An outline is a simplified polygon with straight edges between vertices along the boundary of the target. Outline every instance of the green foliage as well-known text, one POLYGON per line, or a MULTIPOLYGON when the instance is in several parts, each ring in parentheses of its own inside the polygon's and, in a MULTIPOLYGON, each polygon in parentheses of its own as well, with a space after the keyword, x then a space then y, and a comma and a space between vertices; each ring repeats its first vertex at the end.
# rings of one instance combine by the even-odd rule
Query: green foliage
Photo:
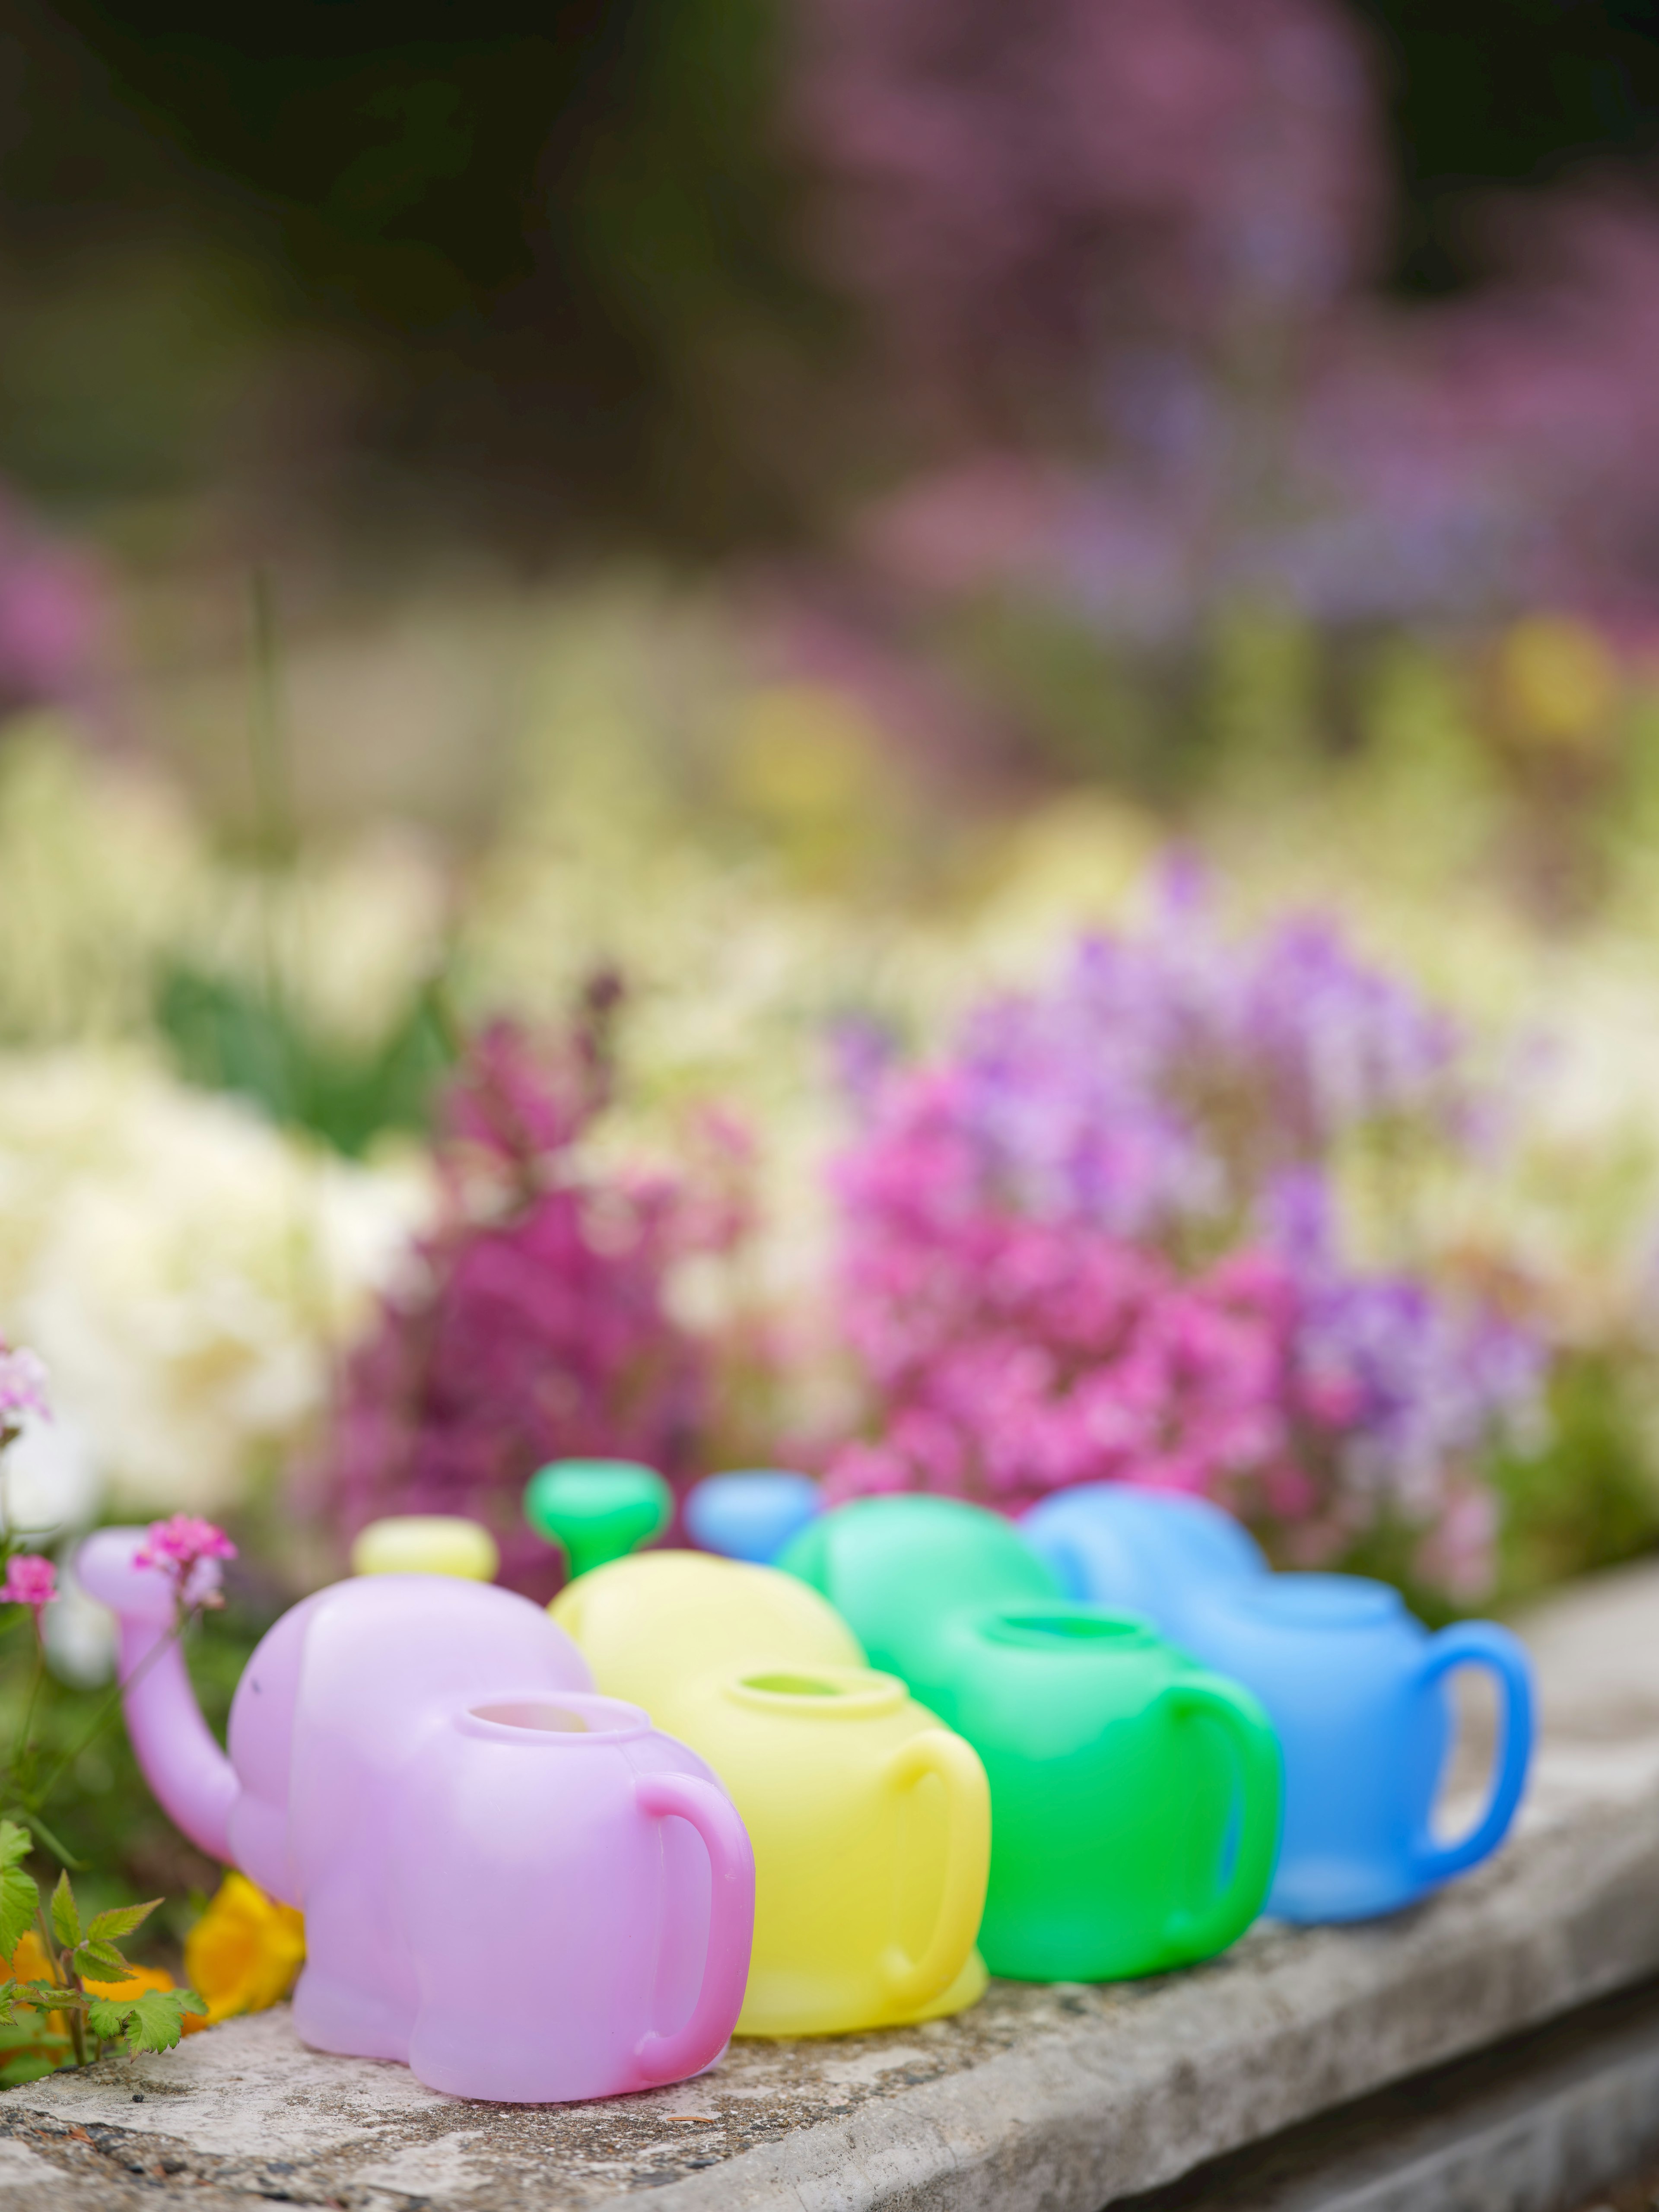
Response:
MULTIPOLYGON (((171 2049, 180 2039, 185 2014, 204 2014, 208 2007, 198 1993, 191 1990, 155 1990, 136 1986, 131 1997, 118 1993, 121 1983, 137 1983, 137 1972, 112 1938, 137 1931, 161 1900, 106 1910, 84 1928, 67 1870, 61 1875, 50 1902, 50 1929, 63 1948, 51 1957, 51 1978, 9 1979, 0 1984, 0 2082, 35 2079, 72 2056, 77 2063, 95 2057, 103 2042, 120 2042, 131 2051, 171 2049), (54 2014, 69 2020, 69 2035, 63 2036, 47 2024, 54 2014), (96 1993, 86 1986, 89 1980, 106 1985, 96 1993), (112 1982, 118 1994, 105 1993, 112 1982)), ((13 1849, 20 1830, 0 1823, 0 1849, 13 1849)))
POLYGON ((1493 1471, 1504 1515, 1500 1543, 1500 1585, 1505 1599, 1519 1599, 1576 1576, 1638 1555, 1659 1541, 1659 1492, 1653 1477, 1650 1425, 1639 1388, 1641 1364, 1616 1346, 1566 1352, 1557 1361, 1549 1389, 1550 1431, 1542 1449, 1533 1455, 1501 1460, 1493 1471))
MULTIPOLYGON (((88 2063, 108 2041, 133 2051, 169 2049, 179 2041, 185 2014, 204 2014, 206 2006, 195 1991, 147 1990, 121 1946, 152 1919, 162 1899, 133 1900, 128 1885, 135 1871, 153 1881, 158 1860, 193 1869, 193 1856, 156 1810, 137 1773, 124 1730, 110 1726, 119 1707, 117 1692, 76 1691, 47 1674, 37 1640, 32 1668, 0 1667, 0 1741, 10 1739, 0 1799, 16 1817, 0 1819, 0 1972, 32 1932, 44 1953, 45 1978, 0 1980, 0 2087, 36 2079, 62 2065, 88 2063), (37 1883, 22 1863, 37 1849, 55 1856, 64 1867, 44 1911, 37 1883), (84 1856, 101 1868, 87 1880, 92 1906, 85 1911, 70 1877, 84 1856), (39 1817, 42 1802, 51 1802, 53 1826, 39 1817)), ((228 1639, 201 1638, 195 1671, 207 1712, 222 1722, 247 1653, 269 1622, 232 1611, 228 1639)))
POLYGON ((86 1931, 90 1942, 101 1941, 106 1946, 112 1946, 116 1940, 133 1933, 161 1902, 159 1899, 142 1904, 108 1909, 95 1915, 86 1931))
MULTIPOLYGON (((13 1781, 33 1796, 44 1790, 47 1819, 42 1821, 11 1800, 9 1825, 25 1834, 24 1846, 72 1869, 82 1904, 93 1914, 166 1891, 177 1897, 210 1877, 210 1868, 177 1833, 145 1784, 108 1688, 81 1688, 47 1673, 40 1682, 29 1723, 28 1747, 15 1765, 13 1781), (99 1726, 107 1707, 111 1725, 99 1726)), ((261 1606, 235 1598, 185 1637, 184 1656, 209 1725, 222 1735, 232 1695, 252 1650, 279 1608, 276 1600, 261 1606)), ((29 1698, 28 1670, 15 1662, 0 1666, 0 1748, 18 1741, 29 1698)), ((191 1917, 181 1906, 169 1933, 180 1938, 191 1917)), ((31 1882, 25 1925, 33 1924, 34 1894, 31 1882)), ((0 1870, 0 1912, 9 1892, 0 1870)))
POLYGON ((147 1990, 132 1999, 98 1997, 91 2000, 88 2008, 88 2023, 94 2035, 103 2041, 124 2041, 129 2051, 162 2051, 175 2047, 182 2036, 185 2014, 204 2015, 208 2007, 198 1993, 189 1990, 166 1991, 147 1990))
POLYGON ((39 1890, 35 1881, 22 1869, 21 1863, 33 1847, 29 1832, 9 1820, 0 1820, 0 1954, 9 1960, 25 1932, 33 1925, 39 1906, 39 1890))
POLYGON ((61 1943, 70 1948, 77 1946, 84 1940, 67 1870, 61 1873, 51 1900, 50 1914, 52 1929, 61 1943))
POLYGON ((55 2008, 63 1992, 56 1984, 42 1980, 23 1980, 11 1979, 0 1985, 0 2020, 9 2025, 14 2024, 18 2007, 50 2010, 55 2008))
POLYGON ((423 1130, 427 1125, 433 1090, 453 1060, 436 992, 429 988, 414 995, 387 1033, 374 1045, 359 1052, 316 1035, 279 999, 236 980, 175 961, 164 969, 157 987, 155 1017, 184 1077, 202 1087, 231 1091, 255 1101, 276 1122, 311 1130, 348 1156, 359 1156, 384 1129, 423 1130))

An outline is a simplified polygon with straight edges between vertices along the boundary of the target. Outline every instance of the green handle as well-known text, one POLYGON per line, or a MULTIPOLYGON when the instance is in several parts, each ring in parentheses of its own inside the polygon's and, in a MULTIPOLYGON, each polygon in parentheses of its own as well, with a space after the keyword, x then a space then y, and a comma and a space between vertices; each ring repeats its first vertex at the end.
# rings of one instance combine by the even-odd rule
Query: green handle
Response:
POLYGON ((1216 1724, 1230 1741, 1237 1757, 1240 1815, 1236 1856, 1231 1871, 1213 1898, 1196 1909, 1181 1908, 1172 1918, 1165 1935, 1171 1951, 1183 1962, 1210 1957, 1229 1947, 1258 1916, 1270 1888, 1278 1856, 1283 1807, 1283 1762, 1279 1744, 1262 1706, 1243 1688, 1219 1676, 1203 1675, 1180 1680, 1164 1691, 1163 1701, 1178 1723, 1202 1719, 1216 1724))
POLYGON ((624 1461, 558 1461, 542 1468, 528 1483, 523 1501, 526 1517, 535 1532, 565 1551, 571 1579, 639 1549, 665 1528, 672 1516, 673 1494, 661 1475, 642 1465, 624 1461))

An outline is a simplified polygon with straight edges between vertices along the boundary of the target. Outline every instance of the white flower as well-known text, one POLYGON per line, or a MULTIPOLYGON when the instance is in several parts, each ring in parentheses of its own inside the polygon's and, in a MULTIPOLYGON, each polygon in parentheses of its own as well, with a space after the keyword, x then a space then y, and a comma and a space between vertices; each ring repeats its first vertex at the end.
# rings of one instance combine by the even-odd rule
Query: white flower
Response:
POLYGON ((221 1510, 295 1447, 326 1401, 331 1348, 359 1316, 424 1211, 426 1187, 418 1174, 356 1166, 294 1143, 238 1101, 190 1090, 139 1060, 88 1049, 81 1053, 0 1058, 0 1323, 37 1346, 52 1370, 56 1410, 83 1438, 99 1480, 119 1510, 221 1510))

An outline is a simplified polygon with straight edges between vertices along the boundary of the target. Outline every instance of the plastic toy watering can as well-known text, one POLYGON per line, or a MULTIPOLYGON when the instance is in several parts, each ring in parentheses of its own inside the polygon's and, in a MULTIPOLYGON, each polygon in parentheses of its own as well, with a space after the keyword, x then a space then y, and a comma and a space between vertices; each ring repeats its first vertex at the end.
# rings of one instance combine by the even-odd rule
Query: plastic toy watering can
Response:
POLYGON ((349 1562, 353 1574, 417 1573, 444 1575, 486 1583, 493 1581, 499 1569, 499 1552, 492 1534, 482 1523, 459 1516, 409 1516, 386 1517, 368 1524, 352 1542, 349 1562))
POLYGON ((1041 1602, 1065 1595, 1060 1580, 1006 1519, 979 1506, 941 1498, 907 1495, 860 1501, 827 1513, 807 1527, 780 1557, 779 1567, 821 1593, 847 1621, 872 1664, 900 1674, 924 1702, 933 1702, 922 1684, 945 1686, 951 1662, 939 1656, 941 1635, 951 1620, 963 1612, 1000 1603, 1041 1602))
POLYGON ((695 1485, 685 1498, 684 1524, 695 1543, 706 1551, 754 1564, 772 1564, 792 1539, 823 1510, 817 1486, 805 1475, 775 1470, 757 1470, 713 1474, 695 1485))
POLYGON ((822 1597, 790 1575, 689 1551, 663 1549, 612 1562, 567 1585, 549 1607, 551 1618, 574 1641, 603 1690, 642 1705, 655 1715, 666 1712, 684 1689, 706 1674, 787 1664, 861 1668, 866 1655, 844 1620, 822 1597))
POLYGON ((738 2033, 766 2036, 846 2032, 934 2017, 975 2002, 985 1985, 985 1969, 973 1948, 984 1900, 989 1850, 989 1804, 983 1768, 972 1749, 910 1698, 899 1680, 866 1669, 856 1639, 830 1606, 799 1580, 769 1569, 669 1550, 609 1565, 571 1585, 550 1609, 585 1651, 602 1688, 633 1698, 708 1760, 731 1793, 751 1837, 757 1865, 754 1960, 738 2033))
POLYGON ((658 1473, 639 1463, 619 1461, 556 1461, 542 1468, 527 1485, 524 1499, 525 1517, 537 1533, 564 1552, 572 1579, 646 1545, 667 1528, 673 1515, 673 1493, 658 1473))
POLYGON ((993 1849, 981 1948, 991 1972, 1018 1978, 1091 1980, 1133 1977, 1190 1962, 1226 1948, 1260 1912, 1273 1869, 1283 1798, 1279 1753, 1266 1714, 1247 1691, 1194 1665, 1137 1617, 1061 1600, 1048 1571, 999 1516, 951 1500, 908 1498, 866 1502, 823 1516, 789 1548, 782 1563, 830 1595, 876 1662, 906 1679, 914 1694, 976 1748, 988 1772, 993 1802, 993 1849))
POLYGON ((1365 1917, 1400 1907, 1476 1864, 1497 1849, 1510 1826, 1524 1788, 1534 1735, 1531 1668, 1523 1645, 1493 1623, 1465 1622, 1431 1636, 1388 1585, 1349 1576, 1285 1572, 1212 1589, 1183 1615, 1182 1641, 1197 1656, 1246 1684, 1268 1711, 1283 1746, 1285 1768, 1285 1838, 1267 1910, 1288 1920, 1318 1921, 1365 1917), (1450 1842, 1437 1839, 1430 1822, 1452 1734, 1445 1678, 1462 1666, 1485 1667, 1497 1677, 1501 1710, 1498 1754, 1486 1807, 1465 1834, 1450 1842))
POLYGON ((594 1696, 586 1661, 542 1609, 506 1590, 451 1577, 386 1574, 343 1582, 307 1598, 277 1621, 252 1655, 230 1710, 228 1759, 218 1749, 195 1704, 173 1628, 173 1591, 164 1572, 137 1563, 143 1531, 108 1528, 87 1540, 76 1563, 82 1585, 118 1615, 126 1723, 143 1770, 164 1808, 194 1843, 306 1913, 307 1959, 293 2000, 295 2029, 316 2049, 406 2062, 429 2087, 482 2099, 545 2102, 604 2096, 684 2077, 712 2063, 735 2024, 745 1982, 752 1918, 754 1863, 739 1818, 706 1763, 623 1703, 594 1696))
POLYGON ((1533 1735, 1529 1664, 1522 1647, 1502 1628, 1474 1622, 1431 1638, 1388 1586, 1349 1577, 1270 1573, 1257 1545, 1232 1517, 1203 1499, 1117 1485, 1091 1485, 1058 1493, 1025 1515, 1019 1529, 1073 1595, 1135 1608, 1198 1658, 1249 1686, 1270 1712, 1286 1760, 1285 1835, 1268 1910, 1285 1918, 1312 1921, 1364 1917, 1401 1905, 1479 1863, 1503 1842, 1523 1790, 1533 1735), (1453 1731, 1444 1677, 1459 1665, 1483 1665, 1498 1674, 1504 1706, 1502 1751, 1486 1813, 1457 1842, 1436 1841, 1429 1823, 1453 1731))
POLYGON ((987 1972, 974 1948, 987 1893, 991 1813, 985 1771, 971 1747, 913 1701, 897 1678, 864 1668, 786 1665, 702 1677, 664 1707, 675 1731, 708 1759, 738 1806, 754 1847, 757 1873, 755 1948, 738 2034, 782 2036, 846 2032, 919 2021, 964 2008, 982 1994, 987 1972))
POLYGON ((1188 1617, 1206 1604, 1213 1587, 1247 1583, 1269 1571, 1265 1556, 1246 1529, 1231 1516, 1203 1498, 1117 1483, 1096 1483, 1059 1491, 1025 1514, 1017 1524, 1020 1535, 1046 1565, 1068 1598, 1136 1611, 1152 1620, 1160 1633, 1181 1644, 1188 1617))

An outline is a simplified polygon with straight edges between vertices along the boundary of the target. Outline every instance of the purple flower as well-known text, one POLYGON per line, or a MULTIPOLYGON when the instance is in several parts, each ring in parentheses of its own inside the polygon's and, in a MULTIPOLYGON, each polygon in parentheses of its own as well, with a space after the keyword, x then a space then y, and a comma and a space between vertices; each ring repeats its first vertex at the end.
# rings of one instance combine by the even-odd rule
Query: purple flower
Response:
POLYGON ((1395 978, 1357 957, 1333 922, 1316 916, 1236 940, 1221 933, 1194 874, 1170 877, 1146 928, 1084 941, 1050 988, 1004 999, 969 1017, 951 1053, 928 1066, 893 1066, 862 1093, 860 1132, 836 1164, 842 1328, 868 1392, 869 1431, 831 1458, 831 1493, 921 1486, 1012 1507, 1072 1481, 1120 1479, 1204 1491, 1249 1513, 1295 1559, 1334 1558, 1383 1522, 1402 1522, 1428 1540, 1425 1571, 1468 1582, 1480 1571, 1481 1469, 1496 1441, 1525 1437, 1540 1419, 1544 1348, 1507 1317, 1423 1273, 1362 1271, 1342 1256, 1333 1170, 1369 1144, 1404 1135, 1419 1152, 1456 1151, 1484 1120, 1456 1029, 1395 978))

